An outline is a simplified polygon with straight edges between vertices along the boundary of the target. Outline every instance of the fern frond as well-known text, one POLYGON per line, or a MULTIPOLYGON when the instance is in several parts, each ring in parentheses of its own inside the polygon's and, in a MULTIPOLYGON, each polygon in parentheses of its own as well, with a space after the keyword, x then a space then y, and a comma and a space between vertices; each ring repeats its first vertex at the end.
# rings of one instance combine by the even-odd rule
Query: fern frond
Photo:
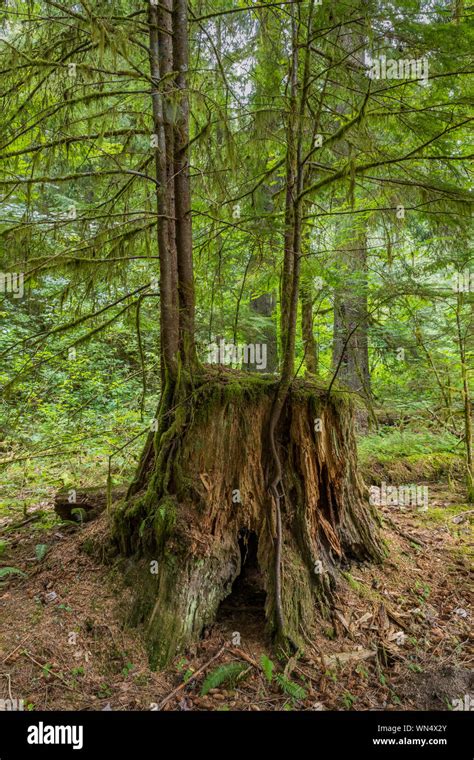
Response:
POLYGON ((243 663, 234 661, 230 663, 220 666, 208 674, 202 686, 201 692, 201 696, 205 696, 211 689, 215 688, 225 682, 233 684, 240 678, 245 671, 249 670, 249 667, 243 663))

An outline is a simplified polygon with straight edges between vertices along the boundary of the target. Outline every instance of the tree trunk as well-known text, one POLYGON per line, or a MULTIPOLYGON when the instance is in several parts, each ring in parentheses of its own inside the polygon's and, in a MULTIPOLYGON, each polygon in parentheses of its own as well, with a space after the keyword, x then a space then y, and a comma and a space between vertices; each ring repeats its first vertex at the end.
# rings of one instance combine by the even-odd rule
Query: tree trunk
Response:
POLYGON ((313 325, 313 307, 311 291, 307 284, 302 288, 301 295, 301 323, 305 362, 307 375, 316 375, 318 372, 318 350, 316 342, 314 338, 313 325))
MULTIPOLYGON (((115 534, 122 553, 134 557, 129 580, 136 592, 130 622, 144 626, 152 665, 161 667, 199 638, 205 626, 214 621, 221 602, 229 595, 242 567, 238 538, 244 528, 258 537, 258 562, 266 597, 265 612, 270 632, 277 631, 274 551, 277 529, 267 483, 274 464, 268 444, 269 421, 279 384, 274 380, 231 370, 208 370, 184 412, 179 433, 165 432, 158 443, 158 455, 152 454, 144 471, 140 489, 115 512, 115 534)), ((344 396, 329 400, 308 383, 298 382, 289 392, 274 436, 282 464, 282 488, 289 498, 282 503, 281 526, 281 602, 286 636, 299 645, 315 623, 319 614, 328 614, 340 565, 352 558, 378 560, 382 555, 376 520, 357 473, 355 446, 349 402, 344 396)))
POLYGON ((173 56, 174 68, 177 73, 175 82, 178 94, 175 130, 173 146, 174 152, 174 163, 173 168, 175 187, 176 233, 179 299, 180 309, 180 343, 182 359, 189 369, 196 366, 196 358, 194 332, 195 308, 192 237, 191 195, 189 169, 189 98, 187 86, 188 68, 188 19, 187 0, 175 0, 173 15, 173 56))
POLYGON ((243 363, 243 368, 249 371, 268 373, 272 374, 276 372, 278 368, 278 347, 275 314, 276 300, 274 293, 266 292, 256 298, 253 298, 250 303, 250 307, 257 315, 267 318, 267 325, 260 331, 263 335, 263 341, 266 347, 266 362, 264 367, 260 367, 256 362, 243 363))
MULTIPOLYGON (((466 462, 466 479, 467 501, 474 504, 474 470, 473 447, 472 416, 472 404, 469 385, 468 362, 468 341, 463 335, 461 319, 463 302, 463 293, 457 293, 456 317, 457 333, 461 365, 462 391, 464 418, 464 431, 466 462)), ((472 335, 472 310, 471 308, 466 335, 472 335)))
POLYGON ((370 399, 370 375, 368 349, 367 284, 366 239, 364 233, 359 233, 345 245, 347 250, 341 257, 341 270, 345 285, 338 288, 335 295, 334 318, 333 367, 338 370, 338 379, 354 391, 359 392, 365 399, 370 399))
POLYGON ((155 142, 155 151, 158 244, 160 259, 160 306, 162 377, 164 385, 168 376, 175 376, 177 372, 177 358, 179 342, 179 316, 177 300, 177 263, 174 224, 174 195, 169 171, 170 159, 169 143, 170 137, 169 114, 170 103, 160 90, 160 80, 163 72, 169 73, 170 57, 169 45, 171 38, 168 22, 169 14, 164 9, 164 4, 160 9, 150 4, 148 14, 150 43, 149 50, 150 73, 153 81, 152 94, 152 111, 155 142))

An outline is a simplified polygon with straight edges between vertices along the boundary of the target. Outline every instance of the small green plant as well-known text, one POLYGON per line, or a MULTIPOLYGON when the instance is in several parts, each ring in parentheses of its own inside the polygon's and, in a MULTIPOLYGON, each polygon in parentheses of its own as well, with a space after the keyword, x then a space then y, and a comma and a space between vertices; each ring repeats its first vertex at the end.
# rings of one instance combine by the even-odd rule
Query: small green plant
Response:
POLYGON ((181 671, 188 665, 188 662, 186 658, 185 657, 181 657, 176 666, 178 670, 181 671))
POLYGON ((83 667, 81 666, 72 669, 72 675, 75 676, 83 676, 85 672, 83 667))
POLYGON ((425 603, 428 598, 430 594, 430 588, 428 584, 416 581, 414 588, 418 591, 417 597, 420 603, 421 604, 425 603))
POLYGON ((231 685, 235 685, 235 683, 243 677, 244 672, 248 672, 248 666, 238 661, 235 661, 218 667, 207 676, 201 688, 201 696, 205 696, 212 689, 224 683, 228 683, 231 685))
POLYGON ((122 671, 121 671, 124 676, 127 677, 134 667, 132 663, 128 662, 122 669, 122 671))
POLYGON ((306 699, 307 695, 306 689, 302 686, 289 678, 284 674, 279 673, 274 675, 274 671, 275 665, 273 661, 264 654, 261 657, 260 663, 266 679, 270 684, 274 680, 283 692, 289 696, 295 701, 300 701, 306 699))
POLYGON ((190 679, 194 672, 194 670, 190 667, 186 667, 189 665, 188 661, 185 657, 181 657, 177 664, 177 670, 181 672, 185 669, 183 676, 183 680, 185 684, 189 679, 190 679))
POLYGON ((264 654, 261 657, 261 666, 263 670, 266 679, 270 684, 273 677, 274 665, 273 661, 264 654))
POLYGON ((71 514, 75 519, 78 522, 82 524, 85 520, 87 514, 86 510, 80 507, 76 507, 72 509, 71 510, 71 514))
POLYGON ((276 674, 276 680, 283 692, 289 696, 296 701, 301 701, 307 698, 307 691, 300 685, 293 681, 283 674, 276 674))
POLYGON ((356 672, 364 678, 368 678, 369 674, 368 670, 367 669, 363 663, 359 663, 356 668, 356 672))
POLYGON ((347 691, 346 690, 342 696, 342 701, 344 705, 347 709, 352 709, 353 705, 357 701, 358 697, 354 695, 347 691))
POLYGON ((41 562, 44 558, 48 550, 48 546, 45 544, 37 544, 35 547, 35 553, 36 559, 41 562))
POLYGON ((26 574, 21 570, 17 568, 13 567, 2 567, 4 568, 0 568, 0 580, 7 577, 7 576, 15 574, 19 575, 26 578, 26 574))

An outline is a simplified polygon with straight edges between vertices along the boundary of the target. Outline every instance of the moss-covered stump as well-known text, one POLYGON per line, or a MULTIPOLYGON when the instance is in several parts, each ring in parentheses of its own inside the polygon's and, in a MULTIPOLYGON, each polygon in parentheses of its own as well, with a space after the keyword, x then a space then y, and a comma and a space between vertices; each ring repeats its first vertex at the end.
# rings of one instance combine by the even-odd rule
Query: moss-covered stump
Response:
MULTIPOLYGON (((277 531, 269 488, 271 459, 268 442, 268 422, 277 385, 275 379, 235 372, 209 373, 173 417, 169 428, 149 437, 135 481, 128 496, 115 512, 115 534, 122 554, 134 557, 132 581, 136 589, 132 623, 145 625, 152 666, 162 666, 200 636, 204 627, 214 620, 221 601, 230 594, 234 580, 240 575, 242 558, 238 540, 243 530, 258 537, 258 562, 266 594, 265 614, 272 631, 275 617, 274 562, 277 531)), ((311 629, 317 611, 328 611, 340 564, 352 558, 378 561, 382 555, 377 522, 357 472, 351 406, 345 394, 336 391, 329 400, 316 385, 300 382, 291 389, 278 430, 278 445, 283 468, 281 594, 286 636, 296 644, 302 643, 302 633, 311 629)))

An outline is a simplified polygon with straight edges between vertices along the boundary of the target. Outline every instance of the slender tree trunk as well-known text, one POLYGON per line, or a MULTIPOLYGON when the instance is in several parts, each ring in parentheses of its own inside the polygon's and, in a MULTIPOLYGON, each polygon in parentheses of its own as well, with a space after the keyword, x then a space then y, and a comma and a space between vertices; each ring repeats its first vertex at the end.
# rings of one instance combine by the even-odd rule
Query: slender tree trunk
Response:
POLYGON ((307 283, 302 289, 301 294, 301 324, 306 370, 309 375, 316 375, 318 372, 318 354, 316 342, 314 338, 313 317, 313 306, 311 289, 307 283))
POLYGON ((160 81, 162 74, 162 68, 166 68, 168 64, 166 52, 166 46, 160 45, 160 29, 166 15, 163 10, 158 11, 157 7, 149 5, 150 71, 153 82, 152 95, 152 106, 155 148, 155 155, 157 190, 157 224, 160 271, 160 310, 162 362, 164 366, 164 377, 175 377, 177 372, 177 359, 179 340, 179 314, 175 297, 177 265, 173 231, 174 222, 170 215, 170 210, 172 206, 168 168, 169 164, 169 154, 167 150, 167 139, 165 123, 165 107, 163 94, 160 90, 160 81))
POLYGON ((338 379, 369 400, 371 393, 371 387, 368 350, 368 325, 366 239, 364 233, 359 233, 345 245, 347 251, 340 256, 342 278, 345 284, 336 290, 334 312, 333 366, 334 370, 339 366, 338 379))
POLYGON ((285 201, 285 216, 284 255, 280 297, 281 311, 280 333, 282 357, 286 355, 290 313, 290 307, 295 258, 294 249, 295 211, 295 204, 297 192, 297 131, 296 116, 298 109, 298 69, 299 65, 298 34, 297 22, 292 8, 292 46, 290 66, 287 126, 286 182, 285 201))
MULTIPOLYGON (((176 222, 174 172, 174 150, 175 136, 173 94, 173 36, 172 11, 172 0, 164 0, 158 7, 157 15, 159 28, 158 32, 159 52, 160 86, 163 102, 163 110, 167 183, 166 184, 166 203, 167 207, 169 246, 171 254, 172 264, 173 312, 177 312, 179 308, 178 289, 178 260, 176 242, 176 222)), ((179 336, 180 317, 177 326, 179 336)))
POLYGON ((189 113, 188 76, 189 57, 188 48, 188 21, 187 0, 175 0, 173 20, 174 24, 173 49, 174 68, 177 73, 175 82, 178 94, 174 147, 175 155, 174 163, 177 257, 179 280, 180 326, 180 342, 183 361, 191 368, 196 362, 194 330, 195 332, 195 303, 192 240, 191 196, 189 166, 189 113))
POLYGON ((299 98, 299 77, 300 21, 298 17, 299 10, 292 6, 292 49, 290 79, 290 109, 288 114, 287 175, 285 247, 282 286, 282 337, 284 341, 281 377, 270 416, 269 437, 274 467, 270 487, 275 513, 275 615, 277 636, 284 642, 289 634, 283 611, 281 590, 282 534, 282 502, 284 495, 282 488, 283 469, 277 444, 276 433, 293 379, 301 265, 302 216, 301 212, 304 169, 301 159, 302 153, 303 127, 306 105, 306 85, 308 80, 310 52, 309 42, 311 34, 314 3, 311 2, 308 18, 303 80, 299 98), (283 321, 283 309, 287 312, 283 321))
POLYGON ((458 293, 457 297, 456 318, 458 341, 461 364, 462 390, 464 413, 464 429, 466 460, 466 475, 467 497, 468 502, 474 503, 474 475, 473 452, 472 408, 472 403, 470 393, 467 360, 466 342, 462 332, 461 313, 463 302, 463 293, 458 293))
POLYGON ((274 293, 268 292, 250 300, 250 306, 251 310, 260 316, 265 318, 267 323, 260 332, 263 338, 257 342, 265 343, 266 350, 266 362, 265 367, 259 367, 256 362, 243 363, 243 368, 250 371, 266 373, 275 373, 278 368, 278 347, 275 314, 276 300, 274 293))

